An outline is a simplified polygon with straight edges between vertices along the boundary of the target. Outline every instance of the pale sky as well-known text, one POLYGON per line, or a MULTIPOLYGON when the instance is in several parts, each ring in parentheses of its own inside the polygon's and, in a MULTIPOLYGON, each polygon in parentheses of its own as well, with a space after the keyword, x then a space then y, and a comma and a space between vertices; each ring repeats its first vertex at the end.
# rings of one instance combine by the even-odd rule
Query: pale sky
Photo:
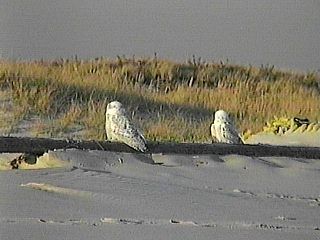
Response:
POLYGON ((230 63, 259 65, 264 64, 274 65, 278 68, 302 70, 320 70, 320 1, 316 0, 205 0, 102 0, 0 0, 0 53, 3 58, 28 59, 71 57, 77 55, 81 58, 90 58, 102 56, 113 58, 118 55, 152 57, 156 51, 160 58, 182 61, 195 55, 209 61, 216 61, 229 59, 230 63))

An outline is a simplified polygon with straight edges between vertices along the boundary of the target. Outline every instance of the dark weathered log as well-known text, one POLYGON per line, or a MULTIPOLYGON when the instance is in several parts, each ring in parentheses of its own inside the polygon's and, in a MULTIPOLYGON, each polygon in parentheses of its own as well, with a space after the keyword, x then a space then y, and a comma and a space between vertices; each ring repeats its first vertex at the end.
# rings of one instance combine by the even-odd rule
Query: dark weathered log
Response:
MULTIPOLYGON (((303 158, 320 159, 320 148, 312 147, 294 147, 282 146, 260 145, 249 145, 213 144, 180 143, 170 143, 148 142, 149 153, 178 154, 215 154, 219 155, 234 154, 262 157, 265 156, 277 156, 303 158)), ((100 150, 120 152, 129 152, 133 153, 137 152, 124 144, 118 143, 113 143, 106 141, 86 141, 64 140, 60 140, 41 138, 27 138, 5 137, 0 137, 0 152, 14 152, 38 154, 42 154, 48 150, 74 148, 88 150, 100 150)))

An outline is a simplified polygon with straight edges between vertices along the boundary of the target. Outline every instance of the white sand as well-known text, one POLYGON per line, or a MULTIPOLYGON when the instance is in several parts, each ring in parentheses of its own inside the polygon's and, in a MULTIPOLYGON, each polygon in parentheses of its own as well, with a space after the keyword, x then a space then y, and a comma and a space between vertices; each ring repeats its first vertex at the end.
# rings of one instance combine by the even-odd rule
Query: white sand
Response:
POLYGON ((306 131, 302 133, 296 132, 291 133, 291 132, 286 133, 283 135, 276 135, 269 133, 262 133, 255 135, 251 136, 247 141, 246 139, 246 143, 251 144, 265 144, 276 145, 295 146, 316 147, 320 147, 320 131, 306 131))
POLYGON ((158 154, 150 155, 91 151, 68 150, 52 152, 47 157, 69 161, 68 168, 52 169, 5 171, 0 172, 0 239, 140 239, 248 239, 307 239, 320 239, 320 160, 293 159, 272 157, 256 158, 236 155, 218 156, 213 154, 192 156, 180 155, 164 155, 158 154))

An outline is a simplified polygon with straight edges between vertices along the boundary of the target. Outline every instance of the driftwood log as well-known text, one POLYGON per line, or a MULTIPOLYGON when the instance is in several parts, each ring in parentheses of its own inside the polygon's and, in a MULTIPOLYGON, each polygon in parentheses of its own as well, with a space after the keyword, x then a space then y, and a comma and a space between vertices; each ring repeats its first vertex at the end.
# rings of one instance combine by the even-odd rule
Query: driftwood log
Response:
MULTIPOLYGON (((251 145, 247 144, 243 145, 219 144, 218 143, 212 144, 184 143, 170 143, 148 142, 149 153, 178 154, 215 154, 220 155, 235 154, 260 157, 270 156, 285 157, 320 159, 320 148, 312 147, 296 147, 282 146, 260 145, 251 145)), ((87 150, 98 150, 122 152, 138 153, 136 151, 124 144, 105 141, 89 141, 67 140, 62 140, 42 138, 29 138, 7 137, 0 137, 0 153, 27 153, 40 155, 49 150, 73 148, 87 150)))

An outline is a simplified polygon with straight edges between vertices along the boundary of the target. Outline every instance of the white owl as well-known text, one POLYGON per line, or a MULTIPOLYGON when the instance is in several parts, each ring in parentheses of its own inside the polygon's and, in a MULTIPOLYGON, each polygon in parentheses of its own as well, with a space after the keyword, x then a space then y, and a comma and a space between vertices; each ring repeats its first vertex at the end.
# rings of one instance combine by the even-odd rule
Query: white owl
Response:
POLYGON ((144 137, 140 131, 134 126, 127 115, 126 111, 120 102, 116 101, 112 101, 107 105, 106 114, 106 123, 105 127, 108 140, 114 142, 122 142, 126 144, 136 150, 143 152, 147 151, 146 141, 144 137))
POLYGON ((222 110, 218 110, 215 114, 215 117, 214 122, 211 126, 211 134, 214 140, 215 141, 223 143, 236 144, 243 144, 243 142, 238 133, 229 116, 226 112, 222 110))

